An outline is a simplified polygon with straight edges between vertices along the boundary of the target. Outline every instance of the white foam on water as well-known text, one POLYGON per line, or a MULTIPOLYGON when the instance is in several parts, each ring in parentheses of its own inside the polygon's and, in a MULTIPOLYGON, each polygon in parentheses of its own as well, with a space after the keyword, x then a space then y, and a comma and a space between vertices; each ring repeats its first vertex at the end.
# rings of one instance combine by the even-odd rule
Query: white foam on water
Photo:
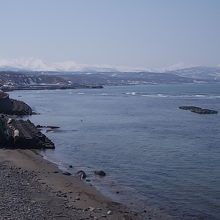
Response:
POLYGON ((110 94, 104 93, 99 94, 103 96, 108 96, 110 94))

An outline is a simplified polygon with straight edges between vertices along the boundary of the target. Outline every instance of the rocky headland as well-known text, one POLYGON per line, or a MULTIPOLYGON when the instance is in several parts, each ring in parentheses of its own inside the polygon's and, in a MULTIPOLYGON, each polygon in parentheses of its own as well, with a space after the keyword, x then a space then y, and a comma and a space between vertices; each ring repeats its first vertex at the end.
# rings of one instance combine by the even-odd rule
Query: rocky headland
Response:
POLYGON ((3 92, 0 92, 0 113, 10 115, 17 115, 21 116, 26 115, 31 115, 33 113, 31 107, 25 103, 24 102, 12 99, 10 99, 8 94, 3 92))
POLYGON ((0 119, 0 148, 4 148, 35 149, 50 148, 54 148, 53 142, 47 138, 44 134, 40 132, 38 128, 29 120, 23 120, 15 118, 18 116, 30 115, 33 113, 31 107, 25 103, 17 100, 10 99, 8 93, 0 92, 0 114, 1 112, 0 119))
POLYGON ((36 149, 49 148, 53 148, 55 147, 52 141, 45 136, 44 134, 39 131, 33 123, 29 120, 17 120, 1 114, 0 119, 0 146, 5 148, 9 148, 30 149, 36 149))

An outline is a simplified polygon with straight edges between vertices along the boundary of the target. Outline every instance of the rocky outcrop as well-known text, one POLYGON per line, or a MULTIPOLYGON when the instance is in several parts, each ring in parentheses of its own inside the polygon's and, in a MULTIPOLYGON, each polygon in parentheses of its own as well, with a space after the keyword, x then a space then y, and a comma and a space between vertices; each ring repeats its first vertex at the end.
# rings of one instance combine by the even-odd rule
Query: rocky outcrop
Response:
POLYGON ((24 102, 12 99, 10 99, 8 94, 3 92, 0 92, 0 113, 10 115, 20 115, 18 116, 25 115, 30 115, 32 114, 32 110, 30 106, 29 106, 25 103, 24 102))
POLYGON ((50 148, 54 148, 54 145, 52 141, 48 139, 45 135, 41 133, 37 127, 29 120, 25 121, 26 120, 15 120, 15 116, 31 115, 33 113, 31 107, 25 103, 21 101, 10 99, 8 94, 0 91, 0 114, 1 112, 0 119, 0 148, 12 148, 31 149, 50 148), (13 118, 11 118, 12 116, 13 114, 13 118))
POLYGON ((40 132, 30 120, 24 121, 26 120, 16 120, 1 114, 0 119, 0 147, 3 148, 12 148, 17 149, 15 148, 24 149, 33 149, 50 148, 54 148, 54 145, 52 141, 48 139, 45 135, 40 132))
POLYGON ((86 179, 87 175, 86 174, 83 170, 81 170, 77 172, 77 176, 79 176, 81 180, 86 179))
POLYGON ((214 110, 199 108, 201 107, 189 106, 180 106, 179 109, 186 110, 188 110, 195 113, 202 114, 216 114, 219 112, 215 110, 214 110))

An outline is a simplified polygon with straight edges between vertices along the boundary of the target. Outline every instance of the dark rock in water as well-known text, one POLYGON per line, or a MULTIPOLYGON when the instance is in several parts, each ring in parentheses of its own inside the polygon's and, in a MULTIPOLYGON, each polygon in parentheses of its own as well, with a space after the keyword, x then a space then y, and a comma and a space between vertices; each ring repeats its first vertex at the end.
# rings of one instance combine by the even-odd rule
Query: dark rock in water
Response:
POLYGON ((57 130, 52 129, 48 129, 47 128, 46 133, 52 133, 56 131, 57 130))
POLYGON ((68 172, 63 172, 64 175, 70 176, 72 174, 68 172))
POLYGON ((32 110, 32 115, 39 115, 41 114, 33 111, 32 110))
POLYGON ((22 115, 30 115, 32 114, 32 110, 30 106, 29 106, 25 103, 24 102, 12 99, 10 99, 8 94, 3 92, 0 92, 0 113, 4 114, 13 115, 17 115, 21 116, 22 115))
POLYGON ((40 128, 44 128, 55 129, 59 129, 61 127, 55 126, 44 126, 38 125, 35 127, 40 128))
POLYGON ((104 171, 100 170, 101 171, 94 171, 95 175, 101 176, 102 177, 106 176, 106 173, 104 171))
POLYGON ((199 107, 191 106, 180 106, 179 109, 186 110, 190 110, 192 112, 200 114, 217 114, 218 112, 219 111, 207 109, 203 109, 199 107))
POLYGON ((81 170, 77 172, 77 174, 80 178, 81 180, 86 178, 87 177, 86 173, 82 170, 81 170))
POLYGON ((38 149, 51 148, 55 148, 55 147, 52 141, 48 139, 45 135, 40 132, 30 120, 24 121, 26 120, 16 120, 3 115, 1 115, 0 120, 0 147, 3 148, 12 148, 17 149, 15 148, 24 149, 38 149))
POLYGON ((69 165, 69 168, 73 168, 73 166, 71 165, 69 165))

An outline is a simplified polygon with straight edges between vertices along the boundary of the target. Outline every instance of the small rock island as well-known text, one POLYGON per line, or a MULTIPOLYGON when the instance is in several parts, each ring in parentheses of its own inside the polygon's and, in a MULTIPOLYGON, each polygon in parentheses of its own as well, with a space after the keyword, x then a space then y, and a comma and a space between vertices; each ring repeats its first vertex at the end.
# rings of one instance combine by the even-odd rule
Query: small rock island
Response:
POLYGON ((199 108, 201 107, 191 106, 180 106, 179 109, 186 110, 188 110, 194 113, 201 114, 216 114, 219 112, 215 110, 214 110, 199 108))

